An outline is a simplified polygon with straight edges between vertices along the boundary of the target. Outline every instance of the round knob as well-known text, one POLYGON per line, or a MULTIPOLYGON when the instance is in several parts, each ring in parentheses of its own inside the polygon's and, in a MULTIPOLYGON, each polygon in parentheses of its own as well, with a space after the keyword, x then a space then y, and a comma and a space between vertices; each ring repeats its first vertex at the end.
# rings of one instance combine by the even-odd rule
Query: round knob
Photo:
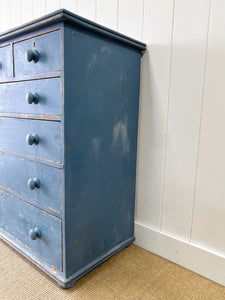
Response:
POLYGON ((33 240, 36 240, 36 238, 41 238, 41 232, 38 227, 36 227, 32 229, 29 231, 30 238, 33 240))
POLYGON ((38 104, 39 102, 39 95, 36 93, 32 94, 34 93, 28 92, 26 95, 26 99, 29 104, 33 104, 31 103, 38 104))
POLYGON ((34 190, 36 187, 37 189, 40 188, 40 180, 36 177, 32 178, 29 178, 27 182, 28 187, 32 190, 34 190))
POLYGON ((32 62, 37 63, 39 59, 39 54, 37 50, 28 49, 25 54, 25 57, 28 62, 34 61, 32 62))
POLYGON ((26 138, 27 143, 30 145, 35 144, 35 145, 39 144, 39 136, 36 134, 28 134, 26 138))

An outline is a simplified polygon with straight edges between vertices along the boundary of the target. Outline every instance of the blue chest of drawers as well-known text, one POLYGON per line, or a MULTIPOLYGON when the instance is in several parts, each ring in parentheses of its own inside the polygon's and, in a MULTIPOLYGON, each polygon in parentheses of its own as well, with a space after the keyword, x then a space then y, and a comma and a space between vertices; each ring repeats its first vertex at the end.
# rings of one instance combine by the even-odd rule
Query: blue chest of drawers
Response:
POLYGON ((136 169, 140 67, 141 54, 146 45, 75 15, 65 10, 60 10, 51 14, 0 35, 0 237, 10 244, 53 278, 64 288, 69 288, 83 275, 120 250, 134 241, 134 212, 136 169))

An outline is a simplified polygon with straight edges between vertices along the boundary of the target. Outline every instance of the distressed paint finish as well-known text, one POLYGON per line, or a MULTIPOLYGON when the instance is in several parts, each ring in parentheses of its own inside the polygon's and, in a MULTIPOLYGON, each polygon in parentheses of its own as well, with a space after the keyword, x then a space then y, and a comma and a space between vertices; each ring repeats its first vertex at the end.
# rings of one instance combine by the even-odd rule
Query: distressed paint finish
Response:
POLYGON ((5 113, 16 113, 38 115, 46 114, 51 115, 60 115, 60 78, 53 78, 55 79, 50 79, 30 81, 25 81, 13 83, 5 83, 0 85, 0 112, 5 113), (39 96, 39 100, 38 104, 29 104, 26 99, 26 94, 30 92, 33 93, 37 93, 39 96))
MULTIPOLYGON (((7 80, 0 76, 0 187, 2 191, 0 199, 0 236, 17 249, 56 280, 59 285, 68 289, 83 275, 120 250, 134 241, 134 212, 139 94, 140 66, 141 50, 145 50, 145 44, 124 36, 64 10, 60 10, 0 36, 0 42, 12 44, 14 64, 11 64, 11 74, 7 80), (26 61, 25 54, 28 49, 38 50, 41 59, 35 63, 26 61), (27 104, 26 92, 40 93, 40 103, 27 104), (40 143, 31 145, 33 134, 37 134, 40 143), (31 239, 40 230, 42 238, 31 239), (41 185, 34 188, 32 179, 41 185), (30 138, 26 141, 27 134, 31 134, 30 138)), ((28 60, 34 56, 31 50, 28 54, 28 60)))
POLYGON ((66 239, 66 254, 67 258, 66 271, 68 275, 78 272, 81 266, 89 264, 96 258, 109 251, 113 247, 125 240, 133 237, 136 163, 137 131, 139 87, 140 52, 133 48, 123 46, 108 39, 103 39, 95 34, 79 29, 74 30, 72 26, 66 26, 64 35, 65 49, 65 99, 69 100, 65 102, 65 142, 67 149, 65 160, 65 179, 66 213, 67 219, 65 235, 66 239), (82 215, 82 218, 75 217, 82 215), (73 240, 78 240, 74 244, 73 240))

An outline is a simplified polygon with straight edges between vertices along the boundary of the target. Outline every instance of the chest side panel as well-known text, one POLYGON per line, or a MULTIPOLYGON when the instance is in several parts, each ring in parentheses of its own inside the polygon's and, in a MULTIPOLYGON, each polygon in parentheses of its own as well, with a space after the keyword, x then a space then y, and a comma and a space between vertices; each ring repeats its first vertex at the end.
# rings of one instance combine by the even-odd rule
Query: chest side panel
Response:
POLYGON ((140 53, 134 49, 105 38, 100 37, 93 33, 87 33, 81 30, 65 27, 65 163, 66 227, 65 232, 67 264, 67 273, 70 274, 97 258, 128 238, 133 237, 136 169, 137 130, 138 123, 140 53))

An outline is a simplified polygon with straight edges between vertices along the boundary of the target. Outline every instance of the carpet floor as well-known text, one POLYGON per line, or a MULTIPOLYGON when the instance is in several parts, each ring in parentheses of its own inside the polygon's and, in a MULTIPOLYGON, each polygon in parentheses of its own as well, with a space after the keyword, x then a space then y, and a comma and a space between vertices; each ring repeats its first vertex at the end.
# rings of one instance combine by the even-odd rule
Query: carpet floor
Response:
POLYGON ((66 290, 60 288, 40 270, 35 267, 4 242, 0 240, 0 300, 51 300, 55 299, 64 300, 87 300, 91 299, 95 300, 128 299, 159 300, 157 299, 170 300, 194 300, 205 300, 209 299, 221 300, 225 300, 225 287, 204 278, 190 271, 136 246, 132 245, 114 256, 94 270, 89 273, 78 281, 73 288, 66 290))

